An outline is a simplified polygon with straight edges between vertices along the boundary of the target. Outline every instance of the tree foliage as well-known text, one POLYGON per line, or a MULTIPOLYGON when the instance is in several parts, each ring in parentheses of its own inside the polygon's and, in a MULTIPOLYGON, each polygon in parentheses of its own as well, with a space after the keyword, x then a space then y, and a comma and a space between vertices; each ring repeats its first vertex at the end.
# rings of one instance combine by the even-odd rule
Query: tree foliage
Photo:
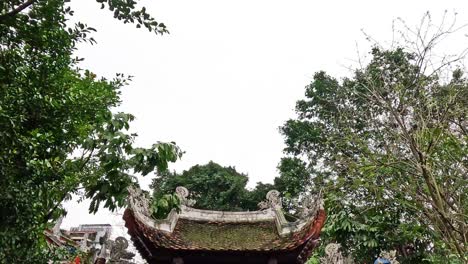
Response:
POLYGON ((316 73, 310 85, 306 86, 305 99, 298 101, 296 105, 297 118, 288 120, 280 130, 285 137, 287 155, 280 164, 281 176, 277 181, 295 185, 283 188, 284 192, 295 193, 305 191, 309 188, 323 188, 326 196, 326 206, 329 216, 323 235, 325 240, 340 242, 360 262, 370 262, 381 249, 397 249, 402 260, 408 263, 420 263, 431 254, 436 253, 448 257, 454 254, 461 260, 467 257, 467 194, 467 146, 468 82, 462 69, 450 67, 464 57, 442 57, 442 61, 432 55, 437 43, 456 28, 452 25, 435 27, 436 31, 431 34, 433 27, 428 16, 424 16, 421 28, 404 33, 404 37, 412 36, 413 49, 406 45, 385 49, 377 45, 372 50, 370 63, 354 70, 353 76, 339 80, 322 72, 316 73), (308 175, 312 178, 307 188, 301 185, 308 175))
POLYGON ((230 211, 257 210, 257 204, 261 201, 265 200, 266 193, 270 190, 273 185, 258 183, 254 190, 250 191, 245 188, 248 181, 248 175, 237 172, 234 167, 224 167, 212 161, 205 165, 195 165, 188 170, 181 173, 173 172, 166 173, 154 179, 152 184, 155 200, 159 199, 165 195, 173 193, 178 186, 185 186, 190 192, 189 198, 196 201, 194 207, 202 209, 230 211))
POLYGON ((151 214, 153 218, 158 219, 165 219, 172 210, 175 209, 177 213, 178 212, 180 211, 181 201, 179 197, 176 194, 172 193, 173 194, 169 193, 168 194, 160 195, 155 195, 151 200, 151 214))
MULTIPOLYGON (((127 188, 138 181, 128 173, 140 173, 145 175, 155 170, 164 171, 169 163, 174 161, 182 154, 174 143, 157 143, 148 148, 140 148, 132 146, 136 135, 128 133, 129 123, 135 117, 125 113, 115 113, 110 110, 120 104, 120 89, 131 79, 119 73, 114 79, 99 78, 89 70, 80 70, 77 64, 79 60, 72 55, 78 42, 96 42, 88 35, 96 30, 81 23, 69 27, 66 20, 74 14, 66 0, 30 0, 26 1, 10 0, 0 2, 0 185, 2 192, 0 196, 0 263, 46 263, 51 256, 43 236, 44 229, 63 212, 60 204, 74 194, 81 194, 91 200, 90 212, 96 212, 101 205, 112 210, 125 204, 127 188)), ((143 9, 136 11, 135 1, 97 1, 107 5, 117 19, 142 25, 150 30, 161 34, 166 32, 164 24, 159 24, 143 9)))
MULTIPOLYGON (((160 34, 169 33, 164 23, 159 23, 147 12, 145 7, 138 8, 138 0, 96 0, 102 9, 106 8, 113 13, 113 17, 125 23, 131 23, 135 24, 137 28, 145 27, 148 31, 160 34)), ((0 23, 5 24, 9 24, 16 23, 18 18, 30 15, 29 11, 38 7, 39 6, 43 6, 48 7, 50 0, 7 0, 0 3, 0 23)), ((73 11, 70 7, 66 7, 62 12, 62 14, 73 15, 73 11)), ((63 0, 61 1, 54 1, 61 6, 66 3, 72 0, 63 0)), ((58 10, 52 10, 48 9, 52 12, 56 12, 58 10)))

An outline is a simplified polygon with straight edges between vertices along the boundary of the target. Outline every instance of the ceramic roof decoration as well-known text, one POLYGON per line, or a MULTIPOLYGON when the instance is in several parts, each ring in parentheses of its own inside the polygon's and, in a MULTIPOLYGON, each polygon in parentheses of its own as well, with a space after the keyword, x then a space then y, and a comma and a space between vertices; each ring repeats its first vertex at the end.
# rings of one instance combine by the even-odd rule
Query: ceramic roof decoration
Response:
POLYGON ((176 192, 182 202, 180 211, 172 210, 164 220, 157 220, 151 217, 150 200, 141 190, 133 188, 129 190, 129 205, 124 214, 125 223, 133 242, 140 253, 149 263, 270 263, 304 263, 317 245, 321 229, 325 221, 325 214, 322 197, 318 195, 312 199, 308 199, 307 207, 300 219, 294 222, 288 222, 283 214, 279 192, 275 190, 268 192, 266 201, 258 205, 263 209, 256 211, 234 212, 205 210, 193 208, 194 201, 188 199, 189 191, 183 187, 177 187, 176 192))

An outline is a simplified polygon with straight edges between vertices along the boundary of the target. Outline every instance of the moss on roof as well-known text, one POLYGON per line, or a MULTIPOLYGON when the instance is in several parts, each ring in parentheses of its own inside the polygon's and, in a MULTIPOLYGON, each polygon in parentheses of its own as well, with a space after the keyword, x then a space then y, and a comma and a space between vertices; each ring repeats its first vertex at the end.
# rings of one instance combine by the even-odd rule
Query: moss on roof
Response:
POLYGON ((176 230, 177 236, 192 246, 209 249, 227 250, 231 249, 246 250, 254 250, 267 247, 270 248, 281 241, 274 222, 240 223, 213 223, 189 221, 179 220, 176 230))

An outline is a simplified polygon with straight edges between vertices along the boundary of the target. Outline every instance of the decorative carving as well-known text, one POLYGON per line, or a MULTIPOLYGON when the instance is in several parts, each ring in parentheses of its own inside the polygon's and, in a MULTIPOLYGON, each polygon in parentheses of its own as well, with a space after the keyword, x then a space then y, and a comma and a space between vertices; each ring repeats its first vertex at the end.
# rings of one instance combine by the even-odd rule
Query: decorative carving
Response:
POLYGON ((315 216, 322 207, 323 209, 323 200, 321 192, 316 195, 310 196, 305 196, 301 202, 300 214, 300 218, 304 219, 313 216, 315 216))
POLYGON ((344 259, 340 251, 341 244, 331 243, 325 247, 325 252, 326 256, 325 258, 321 258, 321 263, 328 264, 344 264, 344 259))
POLYGON ((187 199, 188 195, 189 195, 189 193, 188 189, 182 186, 178 186, 175 191, 177 196, 181 199, 187 199))
POLYGON ((320 263, 327 264, 353 264, 354 262, 352 258, 350 257, 343 257, 343 256, 340 250, 341 246, 340 244, 334 243, 329 243, 325 248, 325 252, 326 256, 325 257, 320 259, 320 263))
POLYGON ((262 201, 257 204, 257 205, 260 210, 265 210, 269 208, 269 206, 268 202, 264 201, 262 201))
POLYGON ((127 260, 131 260, 135 255, 135 254, 126 250, 127 249, 129 244, 126 238, 122 237, 117 237, 114 241, 108 240, 107 243, 110 247, 110 256, 109 261, 110 263, 119 264, 124 264, 131 263, 131 262, 127 260))
POLYGON ((280 192, 276 190, 271 190, 267 193, 266 197, 271 208, 272 207, 281 206, 281 203, 280 192))
POLYGON ((281 207, 281 203, 280 192, 276 190, 270 190, 266 195, 266 200, 261 202, 257 204, 258 208, 263 211, 269 208, 272 208, 281 207))
POLYGON ((130 203, 132 204, 133 210, 134 210, 145 216, 150 217, 151 215, 151 211, 149 206, 150 204, 150 199, 143 193, 141 189, 133 187, 129 187, 128 189, 130 196, 129 194, 130 203))
POLYGON ((182 186, 177 186, 175 192, 177 196, 178 196, 181 201, 182 204, 186 206, 193 206, 196 202, 196 201, 192 199, 188 199, 189 193, 188 189, 182 186))
POLYGON ((328 244, 325 248, 325 252, 327 256, 336 255, 334 254, 339 253, 339 248, 342 246, 339 244, 335 243, 332 243, 328 244))

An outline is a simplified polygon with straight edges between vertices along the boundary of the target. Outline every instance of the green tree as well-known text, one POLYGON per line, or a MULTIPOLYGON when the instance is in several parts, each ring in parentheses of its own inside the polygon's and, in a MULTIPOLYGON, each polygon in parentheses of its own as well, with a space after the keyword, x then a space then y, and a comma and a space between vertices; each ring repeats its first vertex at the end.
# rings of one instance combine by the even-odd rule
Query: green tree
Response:
POLYGON ((248 210, 253 211, 258 210, 258 204, 263 201, 266 200, 266 194, 270 191, 276 188, 273 184, 258 182, 257 183, 254 189, 250 190, 245 190, 243 195, 242 198, 242 207, 244 210, 248 210))
POLYGON ((285 210, 289 211, 294 212, 296 208, 295 207, 301 194, 311 191, 310 189, 311 173, 306 168, 306 163, 300 159, 295 157, 285 157, 281 159, 278 169, 280 173, 280 177, 275 177, 274 182, 275 189, 282 193, 283 201, 283 206, 285 210))
MULTIPOLYGON (((128 133, 129 123, 135 117, 125 113, 112 113, 112 109, 120 104, 119 91, 130 79, 121 74, 110 80, 98 77, 90 71, 79 69, 77 64, 79 60, 72 55, 78 42, 96 42, 88 35, 96 30, 80 22, 71 27, 67 26, 67 19, 74 14, 66 0, 0 1, 0 189, 0 263, 45 263, 53 257, 45 242, 43 232, 58 215, 64 214, 61 204, 73 194, 83 193, 85 197, 91 199, 90 212, 96 212, 101 204, 112 210, 125 204, 128 186, 137 184, 137 179, 128 173, 139 173, 146 175, 155 170, 164 171, 169 163, 174 161, 182 154, 174 143, 157 143, 148 148, 137 148, 132 145, 136 135, 128 133)), ((143 26, 159 35, 167 32, 163 24, 158 24, 144 9, 137 10, 135 1, 112 0, 99 2, 103 7, 107 6, 114 13, 114 17, 126 23, 133 22, 139 27, 143 26)))
POLYGON ((173 193, 178 186, 185 186, 190 192, 189 199, 193 199, 197 202, 193 207, 204 209, 229 211, 258 210, 257 204, 261 201, 265 200, 266 193, 270 190, 272 185, 259 183, 255 189, 251 191, 245 189, 249 177, 245 174, 237 172, 234 167, 224 167, 211 161, 205 165, 195 165, 188 170, 181 173, 173 172, 169 172, 157 177, 153 180, 152 187, 156 201, 165 195, 173 193))
POLYGON ((431 56, 435 45, 456 28, 443 25, 435 27, 430 23, 429 16, 425 16, 421 27, 404 35, 409 44, 414 43, 413 49, 403 46, 387 49, 377 46, 372 49, 370 63, 354 70, 354 76, 339 81, 323 72, 316 73, 310 85, 306 86, 305 99, 298 101, 296 106, 297 118, 288 120, 281 129, 286 141, 285 156, 280 165, 281 175, 277 181, 286 183, 285 192, 292 190, 307 191, 307 188, 323 188, 326 198, 326 206, 329 216, 323 234, 325 241, 338 241, 360 262, 370 262, 381 249, 397 249, 403 262, 412 263, 421 262, 432 254, 438 254, 447 260, 455 255, 461 261, 466 260, 468 211, 467 203, 467 142, 468 82, 462 70, 450 67, 463 57, 443 57, 442 62, 431 56), (300 185, 307 174, 312 178, 307 187, 300 185))

